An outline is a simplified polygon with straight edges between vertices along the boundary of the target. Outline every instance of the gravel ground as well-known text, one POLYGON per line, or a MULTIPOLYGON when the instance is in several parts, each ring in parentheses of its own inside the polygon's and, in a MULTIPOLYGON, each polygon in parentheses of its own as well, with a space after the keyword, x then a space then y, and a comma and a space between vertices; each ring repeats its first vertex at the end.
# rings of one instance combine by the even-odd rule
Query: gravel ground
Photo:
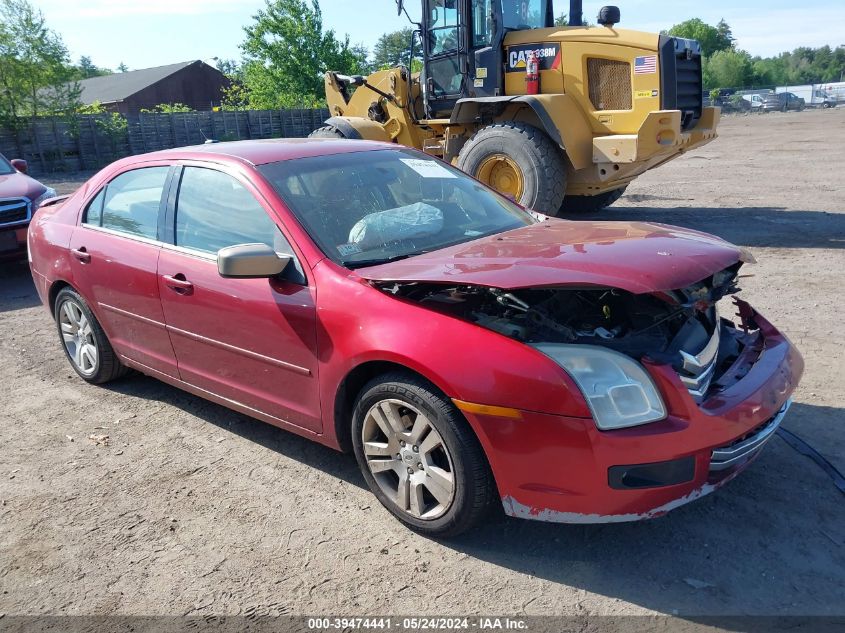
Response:
MULTIPOLYGON (((563 526, 504 519, 445 544, 416 536, 391 518, 366 489, 353 459, 138 375, 104 388, 85 385, 71 370, 61 352, 51 319, 38 303, 26 266, 11 266, 0 272, 0 381, 9 395, 0 429, 0 614, 462 614, 678 614, 685 617, 720 614, 845 614, 845 506, 842 495, 817 466, 775 437, 755 465, 718 493, 650 522, 601 526, 563 526)), ((845 471, 845 366, 842 310, 845 243, 845 108, 838 110, 727 118, 719 140, 636 181, 620 204, 594 217, 672 223, 708 231, 751 248, 759 260, 741 293, 791 337, 805 355, 808 369, 785 425, 845 471)), ((78 182, 66 177, 50 184, 69 192, 78 182)))

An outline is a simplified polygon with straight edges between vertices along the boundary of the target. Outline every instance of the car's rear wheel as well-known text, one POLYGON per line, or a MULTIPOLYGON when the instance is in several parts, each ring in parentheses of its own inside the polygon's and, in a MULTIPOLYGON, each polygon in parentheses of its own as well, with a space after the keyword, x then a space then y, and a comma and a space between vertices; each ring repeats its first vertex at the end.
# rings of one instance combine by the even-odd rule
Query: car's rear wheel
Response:
POLYGON ((68 359, 77 374, 89 383, 100 384, 110 381, 127 373, 128 369, 121 364, 102 328, 85 301, 75 290, 67 287, 58 292, 55 304, 54 314, 59 336, 68 359))
POLYGON ((353 444, 357 461, 370 488, 382 504, 403 523, 420 533, 437 537, 454 536, 478 524, 489 510, 495 497, 495 487, 490 469, 480 444, 465 420, 450 401, 425 381, 410 375, 396 373, 378 377, 365 386, 357 400, 353 415, 353 444))

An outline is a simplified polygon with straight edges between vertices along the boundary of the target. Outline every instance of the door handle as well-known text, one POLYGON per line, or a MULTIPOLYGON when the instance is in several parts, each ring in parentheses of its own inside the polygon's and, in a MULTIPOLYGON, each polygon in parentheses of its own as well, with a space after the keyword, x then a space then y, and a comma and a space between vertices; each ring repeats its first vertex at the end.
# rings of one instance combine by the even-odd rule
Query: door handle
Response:
POLYGON ((183 274, 180 273, 175 275, 163 275, 162 279, 167 287, 179 294, 185 295, 192 294, 194 288, 193 284, 188 281, 183 274))
POLYGON ((72 254, 80 263, 87 264, 91 262, 91 255, 87 251, 87 250, 84 246, 77 249, 71 249, 72 254))

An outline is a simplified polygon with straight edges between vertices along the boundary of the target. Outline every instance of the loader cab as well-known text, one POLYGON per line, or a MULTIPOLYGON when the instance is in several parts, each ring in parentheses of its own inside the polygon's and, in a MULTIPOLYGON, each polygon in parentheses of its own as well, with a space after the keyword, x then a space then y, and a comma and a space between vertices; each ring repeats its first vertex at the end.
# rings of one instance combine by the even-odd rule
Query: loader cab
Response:
POLYGON ((504 94, 504 66, 503 43, 506 33, 513 31, 554 26, 554 13, 552 0, 422 0, 422 43, 424 63, 422 78, 422 85, 426 118, 448 118, 458 99, 473 97, 492 97, 504 94))

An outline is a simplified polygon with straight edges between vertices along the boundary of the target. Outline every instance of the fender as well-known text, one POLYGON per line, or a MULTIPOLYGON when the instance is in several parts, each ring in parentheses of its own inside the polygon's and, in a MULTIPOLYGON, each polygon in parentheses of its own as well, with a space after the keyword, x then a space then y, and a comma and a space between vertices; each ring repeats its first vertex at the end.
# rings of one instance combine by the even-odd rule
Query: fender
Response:
POLYGON ((564 150, 576 170, 592 166, 592 130, 581 109, 568 94, 541 94, 509 96, 458 99, 450 120, 450 124, 467 124, 476 122, 482 111, 495 115, 501 114, 510 104, 522 104, 530 108, 536 116, 548 136, 564 150))
POLYGON ((341 133, 348 139, 378 141, 391 143, 392 139, 382 125, 378 123, 362 117, 341 117, 337 116, 331 118, 326 121, 326 125, 334 128, 341 133))

